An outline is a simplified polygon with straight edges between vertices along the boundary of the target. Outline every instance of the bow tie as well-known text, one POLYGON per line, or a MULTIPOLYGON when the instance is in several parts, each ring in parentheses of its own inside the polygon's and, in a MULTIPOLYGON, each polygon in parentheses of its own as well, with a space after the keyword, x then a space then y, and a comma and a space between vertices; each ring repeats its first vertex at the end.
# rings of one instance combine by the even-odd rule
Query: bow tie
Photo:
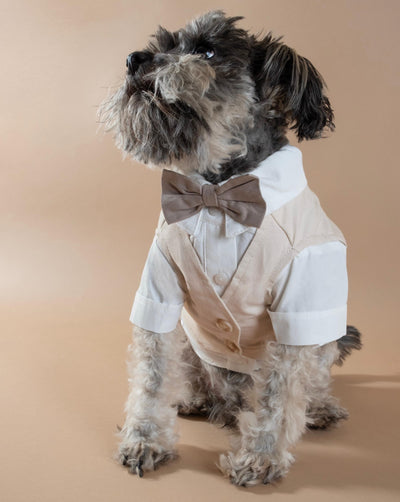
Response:
POLYGON ((247 226, 259 227, 263 220, 266 209, 266 204, 261 194, 257 177, 250 175, 244 175, 231 179, 222 185, 205 184, 201 185, 186 176, 173 171, 164 169, 162 175, 162 198, 161 203, 164 216, 168 224, 183 220, 197 213, 204 207, 211 208, 218 208, 235 220, 247 226))

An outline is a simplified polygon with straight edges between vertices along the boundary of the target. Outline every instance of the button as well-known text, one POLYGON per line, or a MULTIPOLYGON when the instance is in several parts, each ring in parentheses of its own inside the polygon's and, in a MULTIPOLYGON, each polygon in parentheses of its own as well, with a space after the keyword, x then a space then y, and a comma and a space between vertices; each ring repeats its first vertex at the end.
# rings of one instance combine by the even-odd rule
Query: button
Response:
POLYGON ((220 286, 225 285, 228 279, 228 275, 226 273, 222 272, 221 272, 219 273, 218 273, 213 276, 213 281, 218 285, 220 286))
POLYGON ((225 343, 226 347, 232 352, 238 353, 240 350, 240 349, 234 342, 230 340, 226 340, 225 343))
POLYGON ((217 327, 222 330, 226 332, 232 332, 233 330, 233 329, 232 325, 228 322, 222 319, 217 319, 216 324, 217 327))
POLYGON ((217 208, 215 208, 211 207, 213 208, 208 208, 208 214, 211 216, 217 216, 222 212, 217 208))

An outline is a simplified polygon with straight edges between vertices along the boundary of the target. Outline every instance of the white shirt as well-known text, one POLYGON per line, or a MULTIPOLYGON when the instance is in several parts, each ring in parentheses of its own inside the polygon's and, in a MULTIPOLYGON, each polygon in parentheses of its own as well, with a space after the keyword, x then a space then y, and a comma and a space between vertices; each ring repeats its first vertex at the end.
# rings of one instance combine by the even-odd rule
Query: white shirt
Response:
MULTIPOLYGON (((273 301, 269 309, 277 342, 288 344, 303 345, 328 342, 339 338, 343 333, 337 328, 346 322, 346 312, 348 288, 346 264, 346 246, 338 241, 306 247, 281 272, 274 286, 273 301), (326 318, 326 311, 330 312, 328 322, 326 318), (320 333, 320 339, 316 338, 315 333, 320 333)), ((217 208, 203 208, 200 212, 178 223, 188 234, 205 272, 219 295, 223 293, 235 272, 240 261, 257 229, 253 227, 247 227, 234 220, 217 208)), ((185 298, 175 273, 157 245, 157 237, 155 235, 143 272, 139 288, 136 294, 130 318, 131 322, 142 328, 160 333, 172 331, 179 321, 185 298)), ((266 159, 256 168, 249 173, 259 178, 260 189, 267 206, 266 213, 270 214, 298 195, 307 185, 302 163, 302 154, 298 148, 287 145, 266 159)), ((201 184, 208 183, 201 175, 195 173, 189 176, 201 184)))

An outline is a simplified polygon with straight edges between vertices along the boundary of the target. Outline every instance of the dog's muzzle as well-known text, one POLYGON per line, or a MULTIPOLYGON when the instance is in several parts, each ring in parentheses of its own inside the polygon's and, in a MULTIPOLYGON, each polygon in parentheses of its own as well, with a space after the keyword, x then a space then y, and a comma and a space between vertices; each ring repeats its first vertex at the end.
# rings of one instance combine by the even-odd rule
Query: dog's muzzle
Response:
POLYGON ((134 74, 143 63, 151 61, 153 59, 153 55, 151 53, 144 51, 136 51, 130 54, 129 54, 126 60, 126 64, 129 73, 134 74))

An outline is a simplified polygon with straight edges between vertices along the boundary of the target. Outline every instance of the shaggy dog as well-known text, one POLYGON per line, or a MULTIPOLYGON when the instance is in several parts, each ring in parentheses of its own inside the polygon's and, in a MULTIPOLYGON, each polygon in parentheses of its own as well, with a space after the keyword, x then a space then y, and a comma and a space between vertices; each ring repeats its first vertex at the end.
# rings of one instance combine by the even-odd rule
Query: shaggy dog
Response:
MULTIPOLYGON (((176 414, 199 414, 228 427, 232 435, 232 450, 220 457, 219 468, 233 483, 244 486, 271 482, 285 475, 294 458, 289 451, 307 427, 325 428, 347 417, 347 413, 330 394, 330 369, 333 363, 340 365, 351 350, 361 348, 359 331, 345 324, 326 342, 285 342, 285 328, 273 311, 273 296, 261 294, 262 312, 257 314, 265 326, 265 338, 255 352, 240 343, 240 321, 232 317, 217 320, 216 327, 206 323, 213 318, 212 308, 225 308, 223 292, 234 273, 214 275, 216 290, 210 286, 205 263, 196 271, 191 265, 185 273, 185 258, 181 267, 172 251, 157 245, 141 282, 151 281, 146 289, 182 291, 184 310, 195 318, 192 335, 175 319, 178 305, 164 305, 162 297, 157 308, 165 309, 165 316, 153 317, 150 306, 158 302, 143 298, 145 285, 140 294, 149 318, 141 324, 135 320, 145 318, 136 300, 129 398, 126 405, 126 422, 120 432, 119 461, 139 476, 176 457, 176 414), (206 296, 198 305, 210 314, 201 316, 196 309, 197 292, 204 281, 206 296), (276 339, 267 336, 267 330, 276 330, 276 339), (202 334, 207 337, 202 350, 202 334), (229 340, 237 332, 237 341, 229 340)), ((295 131, 299 140, 320 138, 324 130, 334 130, 333 114, 322 77, 310 62, 270 34, 260 39, 237 27, 238 17, 230 18, 220 11, 206 13, 178 31, 172 32, 160 27, 146 49, 128 55, 126 81, 113 96, 102 104, 100 115, 108 130, 113 130, 117 146, 133 159, 178 175, 179 184, 188 179, 200 181, 202 205, 194 208, 195 218, 212 208, 222 228, 228 218, 216 198, 227 181, 243 179, 250 182, 261 166, 269 169, 281 153, 298 151, 289 145, 286 135, 289 127, 295 131)), ((258 274, 249 275, 243 285, 243 302, 246 302, 245 287, 263 292, 264 269, 261 265, 258 274)), ((162 216, 157 232, 175 232, 170 239, 186 238, 176 219, 166 224, 162 216)), ((274 213, 272 200, 266 200, 266 214, 279 223, 279 207, 274 213)), ((307 215, 295 210, 297 221, 307 230, 307 215)), ((279 183, 292 183, 283 169, 278 172, 279 183)), ((301 194, 281 203, 284 208, 299 200, 301 194)), ((252 245, 250 237, 235 264, 252 245)), ((174 193, 169 192, 162 200, 174 203, 174 193)), ((223 235, 209 242, 224 244, 227 237, 223 235)), ((256 239, 259 225, 254 223, 251 238, 256 239)), ((323 335, 326 326, 322 320, 317 327, 323 335)), ((294 323, 291 329, 297 332, 301 326, 294 323)), ((289 239, 282 231, 278 239, 289 239)), ((305 290, 303 297, 312 296, 305 290)))

